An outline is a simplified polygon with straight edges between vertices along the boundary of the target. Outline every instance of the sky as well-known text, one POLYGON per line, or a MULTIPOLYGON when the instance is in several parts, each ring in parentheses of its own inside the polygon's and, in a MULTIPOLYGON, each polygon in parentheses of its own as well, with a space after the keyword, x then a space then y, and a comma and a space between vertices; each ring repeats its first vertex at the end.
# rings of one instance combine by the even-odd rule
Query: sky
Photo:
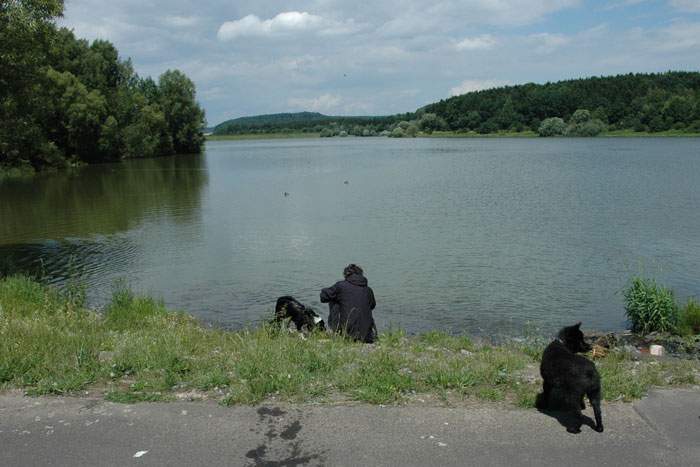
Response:
POLYGON ((315 111, 331 115, 382 115, 413 111, 424 105, 462 93, 496 86, 625 73, 700 69, 700 0, 432 0, 294 0, 199 0, 66 0, 64 16, 58 23, 72 29, 79 38, 106 39, 114 43, 123 58, 130 57, 139 75, 156 77, 168 69, 180 69, 193 79, 209 125, 241 116, 283 112, 315 111))

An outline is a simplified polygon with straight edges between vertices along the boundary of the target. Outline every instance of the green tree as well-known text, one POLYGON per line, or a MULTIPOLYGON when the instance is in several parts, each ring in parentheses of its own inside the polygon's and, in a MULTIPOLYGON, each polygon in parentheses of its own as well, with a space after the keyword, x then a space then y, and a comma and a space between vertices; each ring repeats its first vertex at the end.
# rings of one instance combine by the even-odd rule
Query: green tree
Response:
POLYGON ((136 120, 125 128, 123 133, 124 149, 124 156, 127 158, 138 158, 151 157, 171 153, 172 149, 172 140, 168 131, 168 127, 166 119, 163 113, 154 105, 145 104, 142 108, 141 112, 136 120))
POLYGON ((168 70, 159 77, 158 89, 160 98, 159 102, 172 138, 174 150, 182 153, 191 152, 200 152, 204 139, 202 130, 204 125, 204 113, 195 100, 195 87, 191 80, 181 72, 177 70, 168 70))
POLYGON ((429 134, 430 134, 434 131, 444 130, 447 126, 445 121, 442 117, 438 117, 435 113, 424 113, 418 121, 418 125, 421 130, 429 134))
POLYGON ((196 102, 194 84, 179 71, 167 71, 157 85, 151 78, 139 79, 129 60, 121 60, 115 47, 107 41, 99 40, 92 42, 76 38, 70 30, 56 27, 53 20, 62 14, 63 2, 47 0, 0 0, 0 144, 0 166, 25 166, 37 169, 48 166, 62 166, 72 162, 95 162, 120 158, 170 154, 177 151, 197 152, 202 146, 203 112, 196 102))

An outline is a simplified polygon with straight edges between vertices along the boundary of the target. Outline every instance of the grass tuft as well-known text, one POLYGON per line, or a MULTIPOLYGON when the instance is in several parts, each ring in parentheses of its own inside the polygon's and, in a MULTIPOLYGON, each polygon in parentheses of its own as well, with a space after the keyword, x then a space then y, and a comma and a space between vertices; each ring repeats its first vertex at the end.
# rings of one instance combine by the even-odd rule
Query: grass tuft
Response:
POLYGON ((678 319, 678 311, 674 299, 673 292, 668 288, 658 285, 652 280, 634 277, 628 289, 624 293, 626 314, 632 324, 633 331, 645 334, 656 331, 663 332, 670 332, 675 330, 678 319))

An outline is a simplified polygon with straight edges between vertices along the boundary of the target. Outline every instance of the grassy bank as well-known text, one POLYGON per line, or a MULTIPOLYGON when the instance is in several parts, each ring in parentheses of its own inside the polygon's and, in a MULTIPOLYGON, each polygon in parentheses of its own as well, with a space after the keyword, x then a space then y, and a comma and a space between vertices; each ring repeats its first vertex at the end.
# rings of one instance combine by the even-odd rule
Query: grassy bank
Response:
POLYGON ((213 141, 242 140, 267 139, 284 139, 307 138, 316 138, 320 137, 320 133, 316 132, 291 132, 289 133, 269 133, 263 134, 259 133, 249 134, 221 135, 214 135, 214 134, 206 136, 206 140, 213 141))
MULTIPOLYGON (((124 288, 117 288, 103 313, 98 314, 83 307, 84 294, 76 287, 62 293, 20 276, 0 280, 0 388, 23 388, 30 394, 68 394, 87 389, 104 392, 106 398, 114 401, 165 400, 183 396, 215 398, 226 404, 256 403, 273 397, 277 400, 326 402, 354 400, 377 404, 407 402, 424 397, 455 403, 467 400, 503 401, 530 408, 539 389, 538 363, 545 341, 538 339, 498 346, 473 342, 470 338, 433 332, 411 337, 398 330, 382 333, 379 344, 368 346, 319 333, 302 340, 299 335, 268 327, 235 332, 204 327, 186 314, 168 311, 158 300, 139 296, 124 288)), ((700 375, 700 362, 688 360, 637 360, 624 352, 613 352, 598 361, 607 400, 640 398, 649 387, 694 384, 700 375)))
MULTIPOLYGON (((539 136, 535 131, 501 131, 493 133, 482 134, 472 131, 463 132, 451 131, 436 131, 430 134, 420 132, 417 137, 436 138, 535 138, 539 136)), ((283 133, 251 134, 225 135, 210 135, 205 138, 211 141, 240 140, 265 139, 315 138, 320 137, 320 133, 303 133, 283 133)), ((597 137, 700 137, 700 133, 677 130, 671 130, 653 133, 649 132, 636 132, 630 129, 624 130, 606 131, 597 137)))
POLYGON ((639 132, 629 129, 621 130, 607 131, 601 134, 602 137, 700 137, 700 132, 692 132, 681 130, 670 130, 659 132, 639 132))

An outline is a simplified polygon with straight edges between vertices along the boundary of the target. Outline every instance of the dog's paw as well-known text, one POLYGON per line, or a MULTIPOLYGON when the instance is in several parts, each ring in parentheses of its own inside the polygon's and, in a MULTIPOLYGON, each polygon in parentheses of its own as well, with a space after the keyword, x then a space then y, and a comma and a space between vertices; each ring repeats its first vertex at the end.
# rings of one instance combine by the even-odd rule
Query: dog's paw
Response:
POLYGON ((567 430, 567 432, 574 434, 577 434, 581 432, 581 431, 580 427, 568 427, 567 430))
POLYGON ((594 430, 600 433, 602 433, 604 431, 604 427, 602 425, 598 425, 594 427, 594 430))

